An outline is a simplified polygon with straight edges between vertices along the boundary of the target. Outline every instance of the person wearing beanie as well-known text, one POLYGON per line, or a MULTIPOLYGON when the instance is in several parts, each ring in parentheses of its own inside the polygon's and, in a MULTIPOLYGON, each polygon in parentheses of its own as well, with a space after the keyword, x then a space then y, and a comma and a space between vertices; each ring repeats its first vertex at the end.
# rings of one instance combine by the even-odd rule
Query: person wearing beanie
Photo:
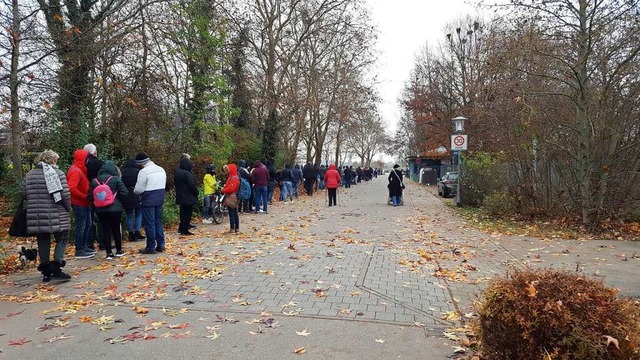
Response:
POLYGON ((162 219, 163 206, 166 192, 166 173, 164 169, 152 162, 146 153, 140 151, 135 158, 137 166, 141 168, 134 189, 134 193, 141 196, 141 206, 146 236, 146 247, 138 251, 142 254, 152 254, 165 251, 165 238, 162 219))
MULTIPOLYGON (((92 183, 97 178, 98 174, 104 163, 104 161, 98 158, 97 147, 92 143, 84 145, 83 149, 89 153, 85 161, 86 169, 86 173, 89 183, 92 183)), ((91 203, 91 225, 89 231, 91 237, 87 243, 88 249, 93 250, 94 248, 94 243, 97 242, 100 250, 104 250, 105 249, 103 233, 100 222, 97 219, 95 208, 91 203)))

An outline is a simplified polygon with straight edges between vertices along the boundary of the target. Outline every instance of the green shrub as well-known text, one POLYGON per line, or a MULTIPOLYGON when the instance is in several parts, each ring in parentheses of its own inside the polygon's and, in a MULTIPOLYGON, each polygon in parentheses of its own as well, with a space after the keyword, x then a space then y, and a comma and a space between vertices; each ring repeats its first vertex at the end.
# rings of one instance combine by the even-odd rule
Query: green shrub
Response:
POLYGON ((507 215, 515 213, 517 210, 517 203, 515 199, 506 191, 495 191, 491 193, 484 197, 483 203, 483 207, 488 214, 495 215, 507 215))
POLYGON ((168 226, 172 226, 178 224, 180 220, 179 213, 179 206, 175 202, 175 191, 171 190, 166 193, 165 201, 163 208, 163 225, 168 226))
POLYGON ((495 279, 484 292, 484 299, 476 305, 479 317, 474 326, 479 337, 482 354, 489 359, 517 359, 521 360, 560 359, 640 359, 640 354, 636 348, 640 340, 640 310, 637 303, 629 299, 616 298, 616 290, 606 287, 602 282, 569 272, 547 269, 518 271, 505 278, 495 279))
POLYGON ((482 206, 486 196, 497 191, 504 191, 506 188, 506 180, 504 176, 504 166, 498 159, 487 153, 478 152, 465 156, 462 168, 461 187, 462 202, 466 205, 475 206, 482 206))

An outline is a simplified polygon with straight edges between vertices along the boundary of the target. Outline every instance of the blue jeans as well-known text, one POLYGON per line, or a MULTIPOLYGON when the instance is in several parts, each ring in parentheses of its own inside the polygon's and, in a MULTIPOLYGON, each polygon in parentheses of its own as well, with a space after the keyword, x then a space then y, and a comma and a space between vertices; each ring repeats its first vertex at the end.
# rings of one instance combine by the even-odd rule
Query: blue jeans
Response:
POLYGON ((294 195, 297 200, 299 196, 299 182, 292 182, 292 185, 293 197, 294 195))
POLYGON ((203 218, 207 219, 213 216, 213 205, 212 200, 213 194, 208 194, 210 195, 205 195, 203 199, 203 208, 202 210, 203 218))
POLYGON ((142 223, 142 212, 140 208, 138 209, 127 209, 126 212, 127 227, 129 232, 137 231, 138 232, 140 231, 142 223), (134 227, 134 212, 135 214, 135 230, 134 227))
POLYGON ((272 202, 273 198, 274 188, 275 190, 275 181, 269 181, 267 187, 267 196, 268 202, 272 202))
POLYGON ((163 206, 156 206, 154 207, 142 207, 143 220, 146 232, 147 239, 146 248, 148 250, 154 250, 158 247, 165 248, 165 238, 162 220, 163 206))
POLYGON ((76 250, 75 249, 76 253, 81 252, 85 252, 89 250, 88 245, 93 242, 92 233, 91 235, 92 220, 91 216, 92 210, 90 206, 85 207, 77 205, 71 205, 74 213, 75 225, 75 233, 74 238, 76 250))
POLYGON ((263 205, 262 210, 267 211, 268 197, 268 187, 266 186, 261 186, 257 187, 254 187, 254 191, 255 193, 254 197, 255 203, 255 209, 257 212, 260 208, 260 205, 263 205))
POLYGON ((289 197, 292 202, 293 200, 293 186, 291 181, 284 181, 283 184, 283 195, 284 201, 288 201, 288 199, 289 197))

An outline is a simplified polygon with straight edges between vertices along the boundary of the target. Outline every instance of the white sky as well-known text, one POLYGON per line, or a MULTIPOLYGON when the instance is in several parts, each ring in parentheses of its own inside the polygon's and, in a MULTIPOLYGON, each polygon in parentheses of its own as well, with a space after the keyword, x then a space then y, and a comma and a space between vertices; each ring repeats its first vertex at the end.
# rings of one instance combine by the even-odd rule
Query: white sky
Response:
POLYGON ((476 11, 472 6, 465 4, 465 0, 366 0, 372 12, 372 18, 379 31, 378 46, 379 61, 378 80, 378 91, 382 98, 380 109, 383 120, 390 125, 389 130, 394 132, 401 113, 397 100, 402 90, 404 84, 409 78, 414 62, 415 56, 427 43, 431 46, 435 45, 445 36, 444 27, 447 23, 476 11))

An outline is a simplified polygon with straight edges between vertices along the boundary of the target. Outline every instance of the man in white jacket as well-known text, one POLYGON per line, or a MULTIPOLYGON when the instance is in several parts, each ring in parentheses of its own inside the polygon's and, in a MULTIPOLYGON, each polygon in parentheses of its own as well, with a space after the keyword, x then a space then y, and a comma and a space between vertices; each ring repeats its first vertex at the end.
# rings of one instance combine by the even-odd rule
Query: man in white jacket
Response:
POLYGON ((163 207, 166 190, 166 173, 164 169, 151 161, 146 153, 140 152, 135 159, 137 164, 141 169, 138 175, 136 184, 134 189, 134 193, 141 196, 141 208, 143 216, 143 221, 146 232, 147 239, 146 248, 138 250, 142 254, 153 254, 165 251, 165 239, 162 218, 163 207))

